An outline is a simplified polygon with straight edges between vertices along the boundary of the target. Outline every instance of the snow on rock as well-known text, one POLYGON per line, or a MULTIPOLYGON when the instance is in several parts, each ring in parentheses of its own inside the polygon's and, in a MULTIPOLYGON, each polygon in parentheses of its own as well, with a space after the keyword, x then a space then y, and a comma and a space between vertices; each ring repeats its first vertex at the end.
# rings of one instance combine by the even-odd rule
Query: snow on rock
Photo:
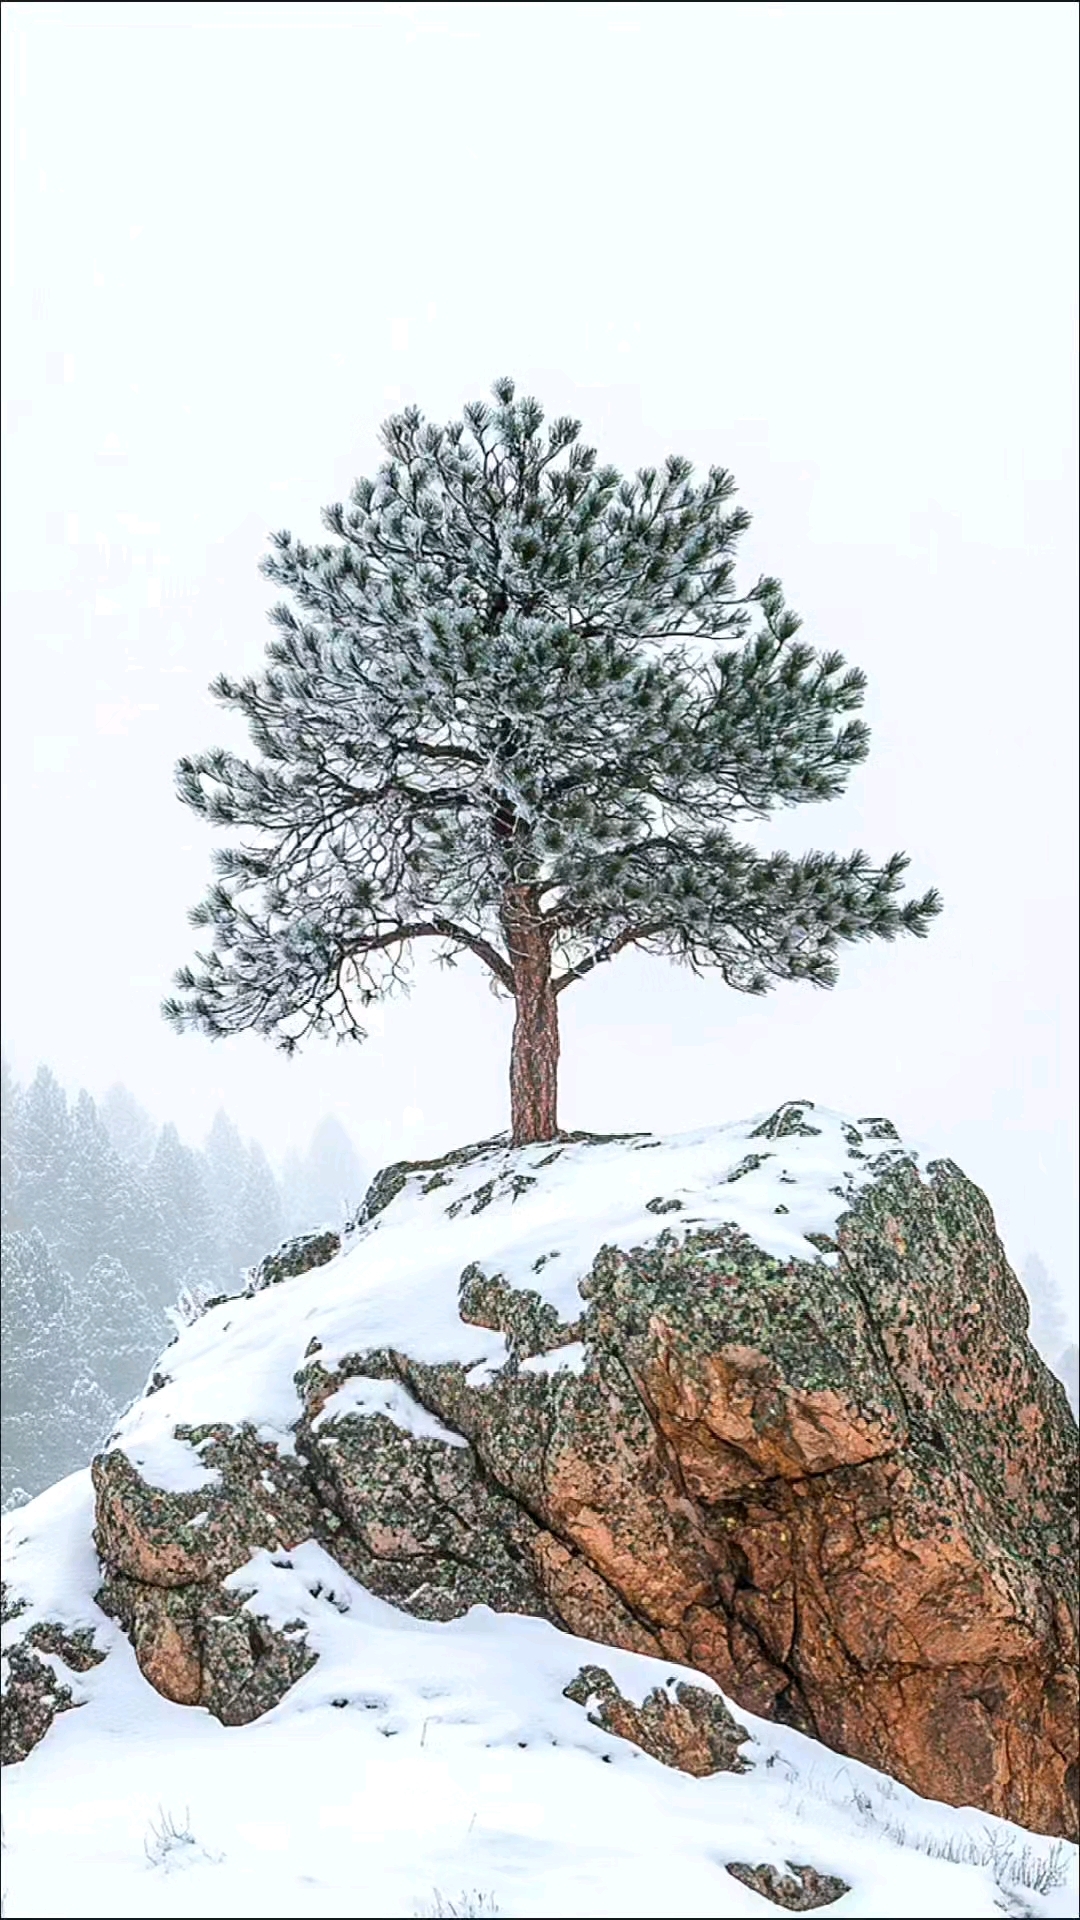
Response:
POLYGON ((826 1910, 851 1920, 988 1920, 1003 1913, 1051 1918, 1076 1912, 1076 1851, 980 1813, 936 1804, 798 1734, 730 1708, 749 1736, 740 1749, 745 1770, 697 1778, 662 1763, 592 1719, 575 1682, 584 1669, 600 1668, 620 1699, 636 1707, 690 1688, 726 1706, 712 1681, 678 1666, 576 1639, 541 1620, 495 1614, 482 1606, 446 1625, 412 1618, 365 1592, 313 1541, 284 1554, 259 1553, 227 1582, 238 1601, 282 1632, 300 1623, 319 1657, 277 1706, 253 1724, 235 1728, 161 1698, 143 1679, 127 1640, 97 1608, 89 1478, 81 1473, 4 1520, 4 1551, 10 1590, 23 1611, 6 1631, 10 1639, 32 1619, 90 1632, 106 1658, 78 1678, 79 1706, 60 1715, 45 1741, 5 1776, 4 1897, 7 1920, 223 1914, 253 1917, 407 1916, 462 1908, 513 1916, 762 1915, 771 1909, 728 1866, 770 1869, 779 1884, 793 1862, 850 1888, 826 1910))
POLYGON ((563 1371, 579 1374, 585 1369, 586 1349, 584 1342, 577 1341, 531 1357, 522 1362, 522 1370, 531 1373, 549 1375, 563 1371))
POLYGON ((326 1400, 311 1423, 312 1431, 317 1431, 331 1422, 353 1415, 362 1418, 382 1415, 402 1431, 418 1438, 433 1439, 454 1447, 466 1447, 469 1443, 460 1435, 451 1431, 429 1413, 396 1381, 375 1380, 354 1374, 326 1400))
MULTIPOLYGON (((518 1150, 499 1140, 379 1174, 339 1253, 308 1270, 298 1242, 272 1283, 216 1305, 181 1334, 93 1467, 102 1602, 128 1635, 143 1673, 170 1702, 203 1708, 234 1729, 283 1706, 327 1657, 303 1610, 277 1625, 262 1554, 279 1567, 308 1542, 365 1592, 431 1625, 452 1624, 480 1604, 702 1673, 743 1705, 882 1768, 929 1797, 965 1801, 1049 1833, 1075 1834, 1075 1601, 1069 1597, 1071 1468, 1077 1437, 1063 1393, 1026 1342, 1024 1298, 1004 1259, 986 1199, 950 1163, 929 1161, 880 1117, 850 1121, 800 1100, 751 1121, 678 1138, 573 1136, 518 1150), (264 1568, 254 1599, 235 1583, 253 1564, 264 1568)), ((682 1730, 683 1750, 701 1753, 701 1729, 682 1730)))
POLYGON ((805 1102, 788 1102, 779 1114, 663 1139, 648 1135, 572 1140, 516 1150, 500 1141, 445 1166, 406 1173, 389 1204, 355 1232, 340 1257, 245 1300, 225 1300, 180 1334, 158 1363, 166 1384, 128 1410, 112 1438, 149 1483, 173 1491, 202 1489, 213 1478, 190 1444, 174 1438, 177 1424, 259 1424, 283 1451, 291 1450, 299 1410, 293 1378, 310 1343, 318 1341, 321 1365, 330 1372, 350 1353, 391 1348, 427 1364, 461 1363, 486 1378, 508 1361, 506 1337, 464 1322, 459 1311, 459 1277, 470 1263, 502 1276, 510 1289, 531 1289, 560 1321, 575 1322, 583 1310, 578 1288, 603 1244, 625 1249, 651 1242, 663 1228, 682 1236, 696 1227, 730 1223, 777 1259, 836 1260, 807 1236, 833 1237, 839 1215, 890 1159, 920 1159, 885 1120, 852 1122, 805 1102))

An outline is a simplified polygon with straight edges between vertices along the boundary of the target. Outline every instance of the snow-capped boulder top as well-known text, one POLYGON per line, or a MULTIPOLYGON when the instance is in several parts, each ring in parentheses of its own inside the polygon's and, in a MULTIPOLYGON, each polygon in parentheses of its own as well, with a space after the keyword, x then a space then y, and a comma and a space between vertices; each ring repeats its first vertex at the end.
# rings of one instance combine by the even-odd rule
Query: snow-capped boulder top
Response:
POLYGON ((461 1319, 458 1282, 468 1265, 502 1276, 509 1288, 537 1294, 558 1322, 573 1323, 583 1311, 579 1287, 604 1245, 627 1250, 652 1242, 664 1228, 680 1238, 697 1228, 730 1224, 775 1259, 833 1263, 836 1223, 861 1189, 899 1159, 918 1167, 921 1155, 883 1118, 852 1120, 802 1101, 789 1101, 775 1113, 675 1136, 581 1136, 515 1150, 501 1139, 430 1162, 392 1167, 378 1177, 340 1256, 315 1268, 244 1301, 226 1299, 178 1336, 157 1366, 163 1387, 132 1406, 111 1438, 150 1484, 175 1492, 212 1484, 216 1478, 189 1443, 175 1439, 175 1425, 248 1424, 286 1451, 302 1409, 292 1380, 312 1342, 319 1342, 321 1366, 332 1370, 347 1354, 385 1347, 429 1364, 462 1363, 480 1383, 508 1361, 506 1337, 461 1319))
POLYGON ((181 1334, 93 1467, 104 1601, 131 1637, 143 1672, 165 1696, 238 1724, 265 1714, 318 1658, 303 1629, 275 1625, 235 1583, 258 1554, 287 1555, 310 1539, 366 1591, 425 1620, 451 1622, 479 1603, 501 1614, 538 1615, 575 1634, 704 1672, 746 1710, 784 1721, 937 1797, 961 1800, 1052 1833, 1076 1831, 1075 1427, 1064 1392, 1026 1340, 1027 1302, 1004 1257, 986 1198, 948 1161, 928 1159, 881 1118, 848 1120, 798 1100, 748 1122, 676 1138, 571 1136, 515 1151, 501 1139, 381 1173, 338 1253, 306 1271, 294 1249, 271 1263, 276 1282, 219 1304, 181 1334))

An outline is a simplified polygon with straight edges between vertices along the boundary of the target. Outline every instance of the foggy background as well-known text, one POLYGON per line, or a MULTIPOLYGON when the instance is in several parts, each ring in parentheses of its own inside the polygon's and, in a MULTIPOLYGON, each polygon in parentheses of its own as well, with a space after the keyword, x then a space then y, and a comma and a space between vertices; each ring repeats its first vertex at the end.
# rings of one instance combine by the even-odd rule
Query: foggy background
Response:
POLYGON ((217 1044, 165 1028, 158 1004, 199 941, 185 915, 205 890, 213 835, 174 799, 171 769, 179 754, 247 737, 205 694, 212 674, 257 671, 277 590, 256 573, 271 528, 320 539, 319 509, 376 466, 379 422, 408 401, 445 420, 507 372, 553 414, 572 412, 605 459, 630 470, 674 451, 732 468, 755 524, 742 545, 742 580, 777 573, 812 645, 835 647, 868 672, 872 751, 840 802, 778 814, 762 838, 777 846, 910 853, 909 890, 940 887, 946 908, 927 940, 849 948, 831 995, 792 984, 754 1002, 656 959, 624 956, 563 995, 562 1125, 680 1132, 805 1097, 854 1115, 882 1113, 986 1187, 1014 1264, 1036 1249, 1076 1315, 1075 1086, 1075 9, 1065 5, 317 5, 103 4, 5 7, 4 814, 4 1049, 22 1081, 45 1059, 69 1092, 124 1083, 151 1115, 197 1143, 220 1107, 280 1161, 328 1114, 346 1129, 366 1170, 489 1135, 506 1124, 510 1007, 491 998, 477 962, 438 973, 418 954, 413 997, 384 1006, 364 1048, 315 1043, 291 1063, 252 1035, 217 1044))

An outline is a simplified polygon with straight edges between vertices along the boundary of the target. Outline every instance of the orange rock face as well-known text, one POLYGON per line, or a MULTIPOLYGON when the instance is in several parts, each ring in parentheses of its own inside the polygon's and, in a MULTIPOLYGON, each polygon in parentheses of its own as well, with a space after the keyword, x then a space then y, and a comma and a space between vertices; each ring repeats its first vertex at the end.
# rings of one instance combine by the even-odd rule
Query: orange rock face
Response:
MULTIPOLYGON (((248 1433, 202 1430, 189 1436, 221 1477, 205 1494, 170 1495, 147 1487, 119 1453, 95 1462, 99 1549, 146 1676, 173 1700, 198 1699, 232 1723, 263 1711, 296 1676, 298 1656, 267 1638, 255 1647, 219 1604, 220 1581, 255 1551, 315 1535, 363 1585, 426 1618, 449 1619, 479 1600, 498 1609, 541 1613, 581 1636, 702 1669, 746 1709, 791 1725, 939 1800, 978 1806, 1043 1833, 1077 1835, 1076 1425, 1063 1390, 1026 1341, 1027 1303, 1003 1256, 986 1199, 948 1162, 923 1175, 886 1145, 820 1258, 778 1262, 730 1227, 664 1233, 630 1253, 602 1248, 581 1288, 581 1317, 564 1325, 551 1305, 474 1266, 461 1275, 461 1318, 505 1333, 510 1360, 478 1385, 461 1364, 425 1365, 398 1351, 351 1355, 328 1375, 311 1349, 294 1381, 302 1404, 294 1459, 278 1460, 248 1433), (398 1381, 469 1448, 407 1433, 385 1418, 315 1420, 329 1393, 349 1373, 398 1381)), ((601 1703, 612 1728, 698 1772, 710 1750, 685 1701, 652 1701, 648 1715, 613 1698, 601 1703)), ((892 1132, 877 1121, 849 1132, 860 1161, 892 1132)), ((375 1199, 389 1205, 397 1189, 386 1175, 375 1199)))
POLYGON ((541 1374, 510 1367, 480 1392, 465 1386, 459 1369, 421 1367, 398 1355, 402 1376, 418 1398, 470 1438, 485 1467, 542 1525, 531 1552, 552 1615, 576 1632, 699 1667, 749 1710, 784 1721, 944 1802, 976 1805, 1042 1832, 1076 1835, 1077 1725, 1075 1550, 1076 1429, 1063 1392, 1026 1341, 1026 1302, 1005 1261, 985 1198, 953 1167, 939 1163, 928 1181, 899 1165, 863 1195, 841 1224, 837 1262, 778 1264, 728 1228, 600 1256, 586 1284, 585 1370, 541 1374))

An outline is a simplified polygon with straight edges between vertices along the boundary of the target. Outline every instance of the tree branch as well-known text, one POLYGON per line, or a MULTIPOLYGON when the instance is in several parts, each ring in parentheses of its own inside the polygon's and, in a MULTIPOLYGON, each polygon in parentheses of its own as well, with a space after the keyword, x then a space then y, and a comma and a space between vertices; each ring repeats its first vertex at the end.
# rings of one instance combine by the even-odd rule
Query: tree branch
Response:
POLYGON ((592 970, 596 966, 610 960, 625 947, 653 936, 665 930, 662 923, 628 929, 620 934, 553 981, 553 991, 557 994, 592 970))
POLYGON ((350 957, 371 953, 408 940, 426 937, 446 938, 464 946, 481 958, 504 987, 513 993, 513 973, 508 963, 491 943, 448 920, 436 918, 426 922, 399 924, 384 934, 362 937, 348 947, 350 957))
POLYGON ((435 745, 413 739, 406 742, 389 735, 389 744, 394 754, 415 755, 429 758, 458 760, 482 768, 485 763, 481 754, 465 747, 456 745, 435 745))

